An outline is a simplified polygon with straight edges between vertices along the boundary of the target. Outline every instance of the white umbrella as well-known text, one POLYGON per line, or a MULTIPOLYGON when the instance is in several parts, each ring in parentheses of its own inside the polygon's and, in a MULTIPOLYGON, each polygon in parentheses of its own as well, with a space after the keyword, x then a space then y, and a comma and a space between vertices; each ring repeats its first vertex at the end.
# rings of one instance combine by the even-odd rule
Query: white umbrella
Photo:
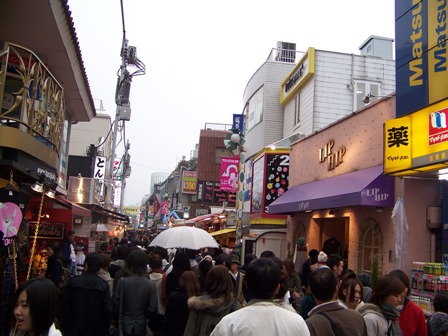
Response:
POLYGON ((180 227, 176 227, 170 228, 162 232, 151 242, 149 246, 158 246, 166 248, 184 248, 188 249, 197 250, 208 247, 213 248, 217 248, 219 247, 215 239, 205 230, 193 227, 185 226, 180 227))
POLYGON ((109 230, 109 229, 106 224, 100 223, 95 223, 90 225, 90 231, 101 232, 108 232, 109 230))

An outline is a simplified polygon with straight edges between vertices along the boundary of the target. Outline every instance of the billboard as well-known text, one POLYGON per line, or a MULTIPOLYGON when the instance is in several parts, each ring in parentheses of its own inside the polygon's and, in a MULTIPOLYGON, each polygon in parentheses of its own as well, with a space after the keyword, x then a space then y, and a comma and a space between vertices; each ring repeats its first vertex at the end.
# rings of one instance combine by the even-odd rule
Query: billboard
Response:
POLYGON ((384 131, 384 173, 398 176, 405 175, 434 170, 446 167, 445 163, 448 159, 448 125, 447 121, 448 113, 448 99, 441 102, 427 107, 408 116, 386 121, 384 131))
POLYGON ((197 172, 195 171, 184 171, 186 170, 182 171, 182 183, 181 192, 187 194, 196 194, 197 182, 197 172))
POLYGON ((434 0, 395 0, 396 13, 395 22, 396 40, 396 109, 397 117, 405 116, 442 100, 448 98, 448 83, 446 79, 448 74, 447 63, 447 45, 446 41, 447 27, 446 3, 434 0))

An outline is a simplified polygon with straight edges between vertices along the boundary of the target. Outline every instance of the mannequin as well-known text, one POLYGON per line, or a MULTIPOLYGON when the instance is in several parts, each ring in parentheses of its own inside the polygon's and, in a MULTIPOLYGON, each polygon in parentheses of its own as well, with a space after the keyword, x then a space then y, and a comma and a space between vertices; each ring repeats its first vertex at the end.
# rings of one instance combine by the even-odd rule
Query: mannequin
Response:
POLYGON ((342 246, 339 240, 334 237, 335 236, 330 236, 324 243, 322 249, 327 255, 336 254, 340 254, 338 255, 342 256, 342 246))

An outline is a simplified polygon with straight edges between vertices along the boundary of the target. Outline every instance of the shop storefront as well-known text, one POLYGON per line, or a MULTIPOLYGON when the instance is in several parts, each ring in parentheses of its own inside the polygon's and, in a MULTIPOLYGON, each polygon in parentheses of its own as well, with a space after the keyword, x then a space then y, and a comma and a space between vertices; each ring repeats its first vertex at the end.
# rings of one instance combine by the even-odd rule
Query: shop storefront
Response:
POLYGON ((290 156, 289 190, 281 197, 270 205, 269 213, 288 214, 288 230, 287 239, 290 253, 305 259, 307 253, 299 253, 305 241, 307 249, 325 250, 329 253, 338 253, 346 259, 349 268, 358 273, 375 271, 381 274, 397 268, 410 269, 416 256, 429 257, 428 245, 432 236, 426 226, 426 209, 437 205, 438 189, 438 181, 417 179, 407 181, 383 175, 383 124, 395 116, 395 97, 390 97, 351 115, 292 145, 290 156), (407 214, 407 223, 392 214, 407 214), (406 202, 396 202, 404 198, 406 202))

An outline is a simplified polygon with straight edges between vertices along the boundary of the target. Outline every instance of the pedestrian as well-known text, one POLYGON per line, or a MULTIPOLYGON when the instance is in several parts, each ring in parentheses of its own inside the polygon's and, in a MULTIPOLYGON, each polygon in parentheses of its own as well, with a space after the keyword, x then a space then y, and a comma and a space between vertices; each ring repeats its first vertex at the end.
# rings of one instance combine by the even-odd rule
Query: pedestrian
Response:
POLYGON ((214 267, 207 273, 205 293, 200 296, 194 296, 188 299, 188 305, 190 312, 184 335, 185 336, 208 336, 223 317, 231 311, 233 303, 233 285, 231 280, 228 275, 228 271, 225 266, 219 265, 214 267))
POLYGON ((157 314, 157 292, 155 284, 148 279, 146 275, 148 260, 144 252, 137 248, 131 251, 127 257, 126 264, 130 271, 129 276, 121 278, 116 285, 112 299, 113 320, 122 325, 122 332, 124 336, 145 336, 147 332, 147 319, 152 317, 157 314))
POLYGON ((282 261, 287 277, 288 288, 291 301, 298 299, 301 293, 301 283, 300 278, 298 274, 295 270, 294 263, 292 260, 287 258, 282 261))
POLYGON ((166 280, 165 293, 167 299, 171 293, 179 286, 179 280, 181 276, 184 271, 191 271, 190 259, 187 253, 181 251, 177 251, 172 264, 173 266, 171 272, 167 276, 166 280))
POLYGON ((342 307, 354 310, 359 304, 363 304, 362 300, 363 290, 363 286, 361 282, 354 273, 346 274, 342 279, 340 283, 338 291, 338 295, 339 303, 342 307))
POLYGON ((235 302, 234 309, 238 309, 244 306, 245 302, 244 298, 243 289, 244 275, 239 271, 240 263, 239 256, 234 253, 230 254, 231 264, 229 272, 233 285, 234 291, 233 295, 236 300, 235 302))
POLYGON ((250 262, 258 258, 257 257, 255 254, 246 254, 244 257, 244 263, 240 268, 240 270, 244 275, 245 271, 245 270, 250 262))
POLYGON ((63 336, 92 335, 108 335, 111 321, 111 306, 109 285, 96 274, 101 269, 103 262, 101 256, 97 253, 89 253, 86 257, 84 274, 71 278, 65 291, 64 299, 62 328, 63 327, 63 336))
POLYGON ((15 304, 13 312, 12 320, 14 327, 10 334, 12 336, 31 336, 35 335, 58 336, 62 335, 60 331, 56 329, 54 322, 56 317, 58 294, 57 288, 51 280, 44 278, 35 278, 20 284, 14 295, 13 301, 15 304))
POLYGON ((406 288, 402 282, 396 277, 389 275, 383 275, 377 279, 377 281, 372 291, 371 302, 358 307, 358 312, 363 316, 366 323, 369 336, 383 335, 396 336, 402 335, 399 323, 399 312, 397 308, 401 301, 401 297, 406 288))
POLYGON ((114 278, 116 272, 124 267, 127 254, 128 254, 128 249, 129 249, 127 245, 119 245, 119 246, 113 249, 111 253, 111 259, 112 259, 109 271, 112 278, 114 278))
POLYGON ((405 290, 402 296, 401 303, 398 308, 400 312, 399 323, 403 336, 427 336, 428 332, 427 331, 426 318, 423 310, 409 299, 411 292, 410 284, 410 280, 406 273, 399 269, 389 272, 389 275, 397 277, 401 281, 405 287, 405 290))
POLYGON ((62 278, 62 270, 64 266, 64 256, 62 253, 61 246, 58 242, 54 242, 46 246, 47 256, 48 256, 47 263, 47 267, 45 277, 53 281, 54 284, 60 289, 62 278))
MULTIPOLYGON (((186 270, 181 273, 177 288, 168 296, 166 305, 165 316, 165 336, 183 336, 189 316, 190 311, 187 303, 189 298, 199 294, 199 284, 197 274, 190 270, 186 270)), ((173 269, 174 267, 174 261, 173 263, 173 269)))
POLYGON ((332 254, 328 257, 327 261, 327 265, 335 274, 338 278, 339 280, 341 279, 341 275, 344 269, 344 261, 342 257, 338 254, 332 254))
POLYGON ((363 292, 362 299, 364 303, 366 303, 370 302, 371 295, 372 291, 372 283, 371 276, 367 273, 361 273, 358 277, 361 282, 363 286, 363 292))
POLYGON ((443 312, 436 312, 434 313, 433 313, 430 319, 430 324, 431 332, 433 336, 448 336, 448 314, 443 312))
POLYGON ((110 276, 109 270, 110 266, 110 258, 109 254, 105 253, 101 253, 100 256, 102 260, 102 265, 100 269, 97 273, 98 276, 102 279, 107 282, 109 286, 110 296, 114 295, 113 294, 114 279, 110 276))
POLYGON ((281 279, 281 270, 275 265, 274 261, 268 258, 260 258, 251 262, 247 267, 245 276, 246 290, 246 295, 250 300, 245 307, 223 317, 211 334, 214 336, 227 336, 276 335, 297 335, 306 336, 310 334, 304 321, 300 315, 274 305, 273 300, 281 279))
POLYGON ((80 240, 77 244, 75 249, 76 251, 76 267, 77 275, 81 275, 83 273, 85 260, 86 255, 85 254, 85 246, 82 240, 80 240))
POLYGON ((308 279, 311 271, 311 266, 315 264, 318 260, 319 251, 315 249, 311 249, 308 253, 309 258, 303 262, 301 270, 301 283, 305 290, 305 292, 308 287, 309 281, 308 279))
POLYGON ((162 261, 161 256, 151 251, 148 255, 148 260, 149 266, 151 270, 149 276, 150 281, 153 282, 156 288, 157 298, 157 314, 152 316, 148 321, 148 325, 155 336, 156 335, 163 335, 164 326, 166 297, 164 296, 166 280, 166 274, 162 268, 162 261))
MULTIPOLYGON (((316 305, 310 312, 306 323, 312 336, 317 336, 321 335, 330 336, 353 336, 351 335, 367 336, 367 330, 365 322, 360 314, 353 310, 342 307, 335 298, 338 290, 339 280, 335 274, 329 268, 320 268, 310 273, 310 283, 309 285, 310 291, 316 301, 316 305)), ((377 334, 381 336, 386 334, 377 334)))
POLYGON ((77 275, 76 268, 76 263, 75 242, 75 232, 71 230, 69 231, 68 231, 67 235, 63 242, 62 247, 62 252, 64 256, 64 264, 63 266, 67 268, 73 275, 77 275))
POLYGON ((327 263, 328 257, 326 253, 322 251, 320 251, 317 258, 317 262, 312 265, 311 267, 311 271, 313 271, 319 268, 324 267, 328 267, 327 263))
POLYGON ((200 292, 204 294, 206 287, 206 277, 208 273, 213 266, 212 260, 211 262, 209 258, 204 258, 199 264, 199 269, 198 278, 200 286, 200 292))

